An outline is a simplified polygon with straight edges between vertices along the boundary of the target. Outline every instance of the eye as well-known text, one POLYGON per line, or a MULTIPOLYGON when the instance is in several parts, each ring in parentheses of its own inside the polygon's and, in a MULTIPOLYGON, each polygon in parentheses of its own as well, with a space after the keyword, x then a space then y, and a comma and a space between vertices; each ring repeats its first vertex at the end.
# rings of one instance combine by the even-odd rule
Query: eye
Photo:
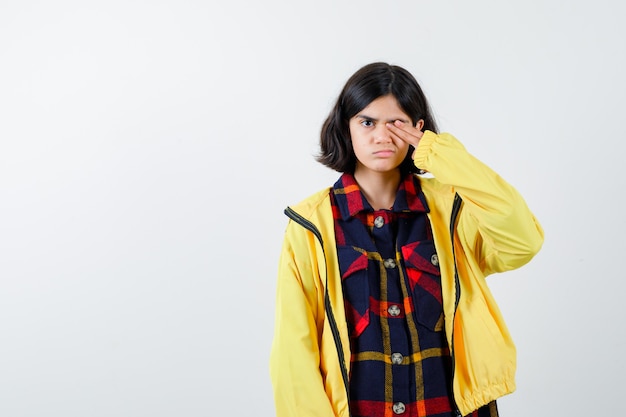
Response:
POLYGON ((365 127, 372 127, 374 126, 374 122, 371 120, 364 119, 366 120, 362 120, 360 124, 365 127))

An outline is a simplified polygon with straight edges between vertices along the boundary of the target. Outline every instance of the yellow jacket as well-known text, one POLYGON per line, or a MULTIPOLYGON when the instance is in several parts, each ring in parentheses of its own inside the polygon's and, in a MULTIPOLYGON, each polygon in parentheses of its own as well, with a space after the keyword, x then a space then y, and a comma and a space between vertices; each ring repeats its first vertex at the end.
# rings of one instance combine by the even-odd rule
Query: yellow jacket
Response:
MULTIPOLYGON (((439 256, 446 332, 454 365, 453 392, 458 409, 464 415, 515 389, 516 350, 501 314, 485 281, 487 275, 520 267, 531 260, 543 244, 543 230, 518 192, 488 167, 469 154, 460 142, 451 135, 426 131, 414 154, 415 165, 431 173, 433 177, 421 177, 420 182, 430 210, 429 214, 435 245, 439 256), (462 198, 463 203, 454 224, 454 249, 452 244, 451 231, 452 212, 456 193, 462 198)), ((348 395, 350 344, 345 315, 329 194, 329 189, 324 189, 284 212, 291 218, 287 226, 279 264, 276 301, 275 331, 270 358, 270 371, 274 392, 277 417, 349 417, 348 395)))

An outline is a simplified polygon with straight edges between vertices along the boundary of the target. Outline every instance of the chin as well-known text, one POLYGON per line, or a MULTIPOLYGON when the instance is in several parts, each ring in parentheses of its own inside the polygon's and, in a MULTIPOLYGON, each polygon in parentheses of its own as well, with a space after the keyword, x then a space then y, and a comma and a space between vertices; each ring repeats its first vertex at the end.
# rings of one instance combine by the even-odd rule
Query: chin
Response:
POLYGON ((390 167, 379 167, 378 169, 374 169, 374 171, 381 173, 392 173, 399 170, 399 166, 392 166, 390 167))

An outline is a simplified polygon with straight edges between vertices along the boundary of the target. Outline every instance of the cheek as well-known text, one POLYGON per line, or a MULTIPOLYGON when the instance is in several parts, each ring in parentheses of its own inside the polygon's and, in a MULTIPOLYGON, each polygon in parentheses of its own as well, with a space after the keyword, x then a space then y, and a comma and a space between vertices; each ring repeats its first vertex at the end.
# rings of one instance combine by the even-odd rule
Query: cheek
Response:
POLYGON ((413 148, 408 144, 404 143, 406 145, 402 147, 399 153, 402 157, 399 159, 403 160, 406 159, 406 158, 408 154, 413 152, 413 148))
POLYGON ((352 147, 353 151, 357 157, 363 153, 363 147, 359 142, 358 140, 352 140, 352 147))
POLYGON ((358 132, 353 132, 355 131, 350 130, 350 141, 352 145, 353 149, 356 149, 364 146, 365 140, 358 132))
POLYGON ((403 155, 408 151, 410 145, 406 142, 401 140, 397 140, 395 143, 396 147, 400 150, 403 155))

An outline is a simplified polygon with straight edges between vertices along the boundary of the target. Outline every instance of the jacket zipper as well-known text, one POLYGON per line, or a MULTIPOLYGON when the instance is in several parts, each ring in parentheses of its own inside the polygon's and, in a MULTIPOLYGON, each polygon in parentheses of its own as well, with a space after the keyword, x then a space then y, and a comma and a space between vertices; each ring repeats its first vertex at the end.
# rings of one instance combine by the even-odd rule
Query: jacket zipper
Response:
MULTIPOLYGON (((453 316, 453 321, 451 341, 450 351, 452 366, 452 383, 454 383, 455 371, 454 337, 454 323, 460 299, 460 281, 458 273, 455 251, 454 244, 454 236, 459 213, 462 205, 462 199, 458 194, 455 194, 452 210, 450 225, 450 232, 454 265, 455 295, 455 302, 453 316)), ((458 417, 462 415, 457 407, 456 413, 458 417)))
POLYGON ((322 236, 319 230, 313 223, 306 219, 289 207, 288 207, 283 211, 288 217, 314 234, 319 241, 324 258, 325 270, 325 292, 324 297, 325 311, 329 321, 329 325, 331 329, 338 355, 342 377, 346 391, 347 398, 349 404, 349 382, 343 347, 340 337, 339 330, 333 313, 328 290, 328 267, 327 265, 322 236))

